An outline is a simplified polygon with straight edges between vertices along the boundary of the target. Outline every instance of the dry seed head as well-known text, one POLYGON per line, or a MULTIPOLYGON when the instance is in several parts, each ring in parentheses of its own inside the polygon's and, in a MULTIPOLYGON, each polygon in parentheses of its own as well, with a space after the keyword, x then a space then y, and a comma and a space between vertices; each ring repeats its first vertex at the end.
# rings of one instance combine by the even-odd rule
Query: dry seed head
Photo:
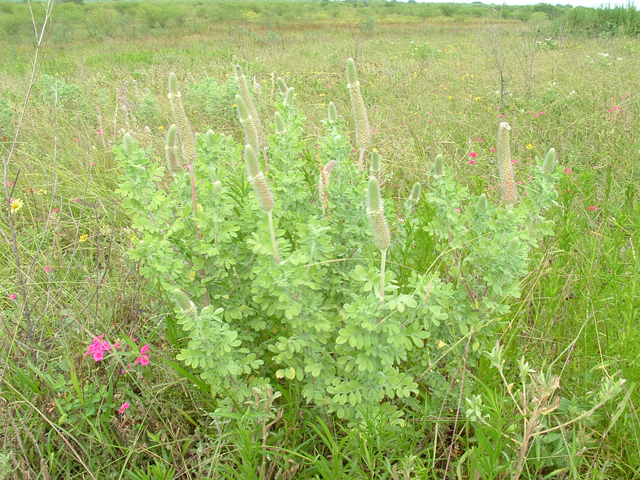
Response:
POLYGON ((434 178, 441 178, 445 175, 444 169, 443 156, 440 154, 436 156, 433 166, 433 174, 434 178))
POLYGON ((288 87, 285 82, 281 77, 277 77, 276 81, 278 86, 279 91, 282 96, 286 96, 286 95, 288 91, 288 87))
POLYGON ((479 198, 478 200, 477 209, 479 213, 485 213, 487 209, 487 199, 486 194, 482 194, 479 198))
POLYGON ((254 148, 250 145, 245 145, 245 158, 248 175, 248 179, 252 185, 260 206, 265 212, 272 212, 274 205, 274 200, 263 173, 259 166, 254 148))
POLYGON ((383 252, 389 248, 390 242, 390 234, 387 222, 385 217, 381 200, 378 182, 376 178, 372 176, 369 179, 367 193, 367 212, 372 226, 374 242, 379 249, 383 252))
POLYGON ((258 139, 260 147, 266 147, 266 139, 262 125, 255 105, 251 97, 245 75, 243 73, 242 68, 237 64, 234 69, 240 92, 240 95, 244 101, 246 108, 253 119, 254 126, 258 139))
POLYGON ((275 112, 275 121, 276 133, 279 134, 284 134, 286 131, 286 129, 284 121, 280 113, 279 112, 275 112))
POLYGON ((330 102, 328 106, 328 119, 331 124, 333 124, 337 122, 337 111, 334 103, 330 102))
POLYGON ((127 157, 131 157, 133 152, 133 139, 132 135, 128 132, 127 131, 124 135, 123 142, 123 146, 125 154, 127 157))
POLYGON ((197 315, 197 310, 195 304, 189 300, 187 296, 179 289, 175 289, 174 294, 175 300, 184 316, 193 317, 197 315))
POLYGON ((365 104, 360 91, 360 85, 357 79, 355 64, 353 59, 349 58, 347 62, 347 86, 350 97, 353 115, 355 120, 356 140, 356 146, 359 148, 366 148, 370 141, 370 128, 365 104))
POLYGON ((546 175, 551 175, 554 171, 556 160, 556 153, 554 148, 550 148, 546 156, 542 166, 542 172, 546 175))
POLYGON ((508 122, 503 122, 499 124, 498 139, 498 152, 497 150, 500 173, 502 192, 502 200, 508 205, 514 204, 517 199, 517 194, 516 187, 511 159, 510 142, 509 132, 510 128, 508 122))
POLYGON ((177 144, 176 140, 177 126, 173 124, 168 128, 167 134, 165 148, 168 171, 172 173, 176 173, 179 169, 179 164, 177 144))
POLYGON ((174 118, 178 128, 178 132, 181 142, 184 163, 191 164, 195 161, 196 153, 195 138, 187 117, 184 110, 179 89, 176 75, 172 72, 169 76, 169 94, 168 94, 174 118))
POLYGON ((245 134, 245 143, 250 145, 257 151, 259 150, 260 142, 253 118, 250 114, 244 101, 239 94, 235 96, 235 101, 238 112, 239 118, 245 134))
POLYGON ((287 90, 287 91, 283 104, 286 107, 293 107, 294 105, 295 92, 293 87, 292 87, 287 90))

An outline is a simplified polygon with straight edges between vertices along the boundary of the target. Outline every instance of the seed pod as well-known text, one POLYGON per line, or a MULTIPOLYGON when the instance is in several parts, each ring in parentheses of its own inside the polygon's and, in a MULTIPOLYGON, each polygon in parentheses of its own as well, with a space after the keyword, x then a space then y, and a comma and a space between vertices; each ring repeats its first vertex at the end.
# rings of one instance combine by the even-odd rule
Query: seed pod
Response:
POLYGON ((254 148, 250 145, 245 145, 245 158, 248 175, 248 179, 252 185, 260 206, 265 212, 272 212, 274 205, 274 199, 263 173, 259 167, 254 148))
POLYGON ((217 180, 219 181, 215 181, 212 186, 212 194, 214 198, 222 192, 222 186, 221 181, 217 180))
POLYGON ((206 141, 209 148, 213 148, 215 145, 214 131, 210 129, 206 133, 206 141))
POLYGON ((179 89, 176 75, 172 72, 169 76, 169 92, 168 96, 171 106, 174 118, 178 128, 178 132, 181 142, 184 163, 191 164, 196 160, 196 149, 195 138, 189 122, 184 110, 179 89))
POLYGON ((246 104, 239 94, 235 96, 235 101, 238 112, 239 118, 245 134, 245 143, 251 145, 255 151, 259 151, 259 145, 260 145, 258 136, 253 119, 247 108, 246 104))
POLYGON ((380 194, 378 182, 374 176, 369 178, 367 194, 367 212, 372 226, 374 242, 379 249, 384 252, 390 247, 390 234, 387 222, 384 215, 383 206, 380 198, 380 194))
POLYGON ((179 169, 178 146, 176 140, 177 127, 174 123, 168 128, 165 146, 165 150, 168 170, 172 173, 176 173, 179 169))
POLYGON ((356 140, 356 146, 359 148, 366 148, 370 141, 370 130, 366 107, 360 91, 360 85, 357 78, 355 63, 351 57, 347 62, 347 86, 350 97, 353 115, 355 120, 356 140))
POLYGON ((236 65, 234 69, 240 92, 240 94, 244 102, 249 113, 253 119, 254 126, 258 139, 260 147, 267 147, 266 139, 262 125, 257 110, 250 94, 246 78, 240 66, 236 65))
POLYGON ((518 237, 517 236, 510 240, 510 241, 507 247, 507 255, 511 257, 515 256, 518 254, 520 241, 518 237))
POLYGON ((512 164, 511 160, 510 141, 509 133, 510 127, 507 121, 499 124, 498 139, 498 147, 497 151, 500 173, 502 192, 502 199, 507 205, 511 205, 515 203, 517 199, 517 193, 512 164))
POLYGON ((337 111, 334 103, 333 102, 329 102, 328 109, 328 117, 329 123, 334 124, 337 122, 337 111))
POLYGON ((371 159, 371 166, 370 170, 371 176, 376 177, 379 183, 380 181, 380 171, 381 165, 379 153, 375 150, 372 152, 371 159))
POLYGON ((284 134, 286 131, 286 129, 284 121, 280 113, 279 112, 275 112, 275 121, 276 133, 279 134, 284 134))
POLYGON ((293 87, 292 87, 287 90, 287 91, 286 95, 282 104, 286 107, 293 107, 294 105, 295 92, 293 87))
POLYGON ((132 135, 128 132, 127 131, 124 135, 123 144, 124 152, 127 157, 131 157, 133 152, 133 139, 132 135))
POLYGON ((434 178, 441 178, 443 177, 445 173, 444 171, 443 156, 440 154, 436 156, 433 166, 433 174, 434 178))
POLYGON ((487 199, 486 194, 481 194, 478 200, 477 209, 478 213, 484 214, 486 212, 487 208, 487 199))
POLYGON ((542 172, 546 175, 551 175, 553 172, 555 167, 556 157, 555 148, 550 148, 546 155, 545 159, 542 166, 542 172))
POLYGON ((285 82, 281 77, 277 77, 277 80, 276 80, 280 94, 284 97, 287 93, 288 91, 288 87, 285 82))
POLYGON ((175 289, 173 293, 176 301, 183 315, 190 317, 194 317, 197 313, 197 309, 194 303, 179 289, 175 289))

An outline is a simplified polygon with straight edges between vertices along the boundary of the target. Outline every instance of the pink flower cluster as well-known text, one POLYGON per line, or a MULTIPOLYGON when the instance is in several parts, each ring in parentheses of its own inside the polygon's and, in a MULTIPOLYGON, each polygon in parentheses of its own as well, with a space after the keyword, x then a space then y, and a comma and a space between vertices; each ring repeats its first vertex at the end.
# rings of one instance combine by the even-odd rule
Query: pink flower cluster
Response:
POLYGON ((119 411, 120 414, 122 414, 128 409, 130 405, 129 402, 125 402, 120 408, 119 411))
MULTIPOLYGON (((136 359, 134 363, 143 366, 149 365, 150 361, 150 353, 149 355, 150 344, 144 344, 140 350, 140 355, 136 359)), ((122 371, 123 375, 132 365, 130 362, 122 371)))
POLYGON ((108 341, 103 341, 104 334, 93 339, 93 343, 88 346, 86 352, 84 356, 91 355, 96 362, 103 360, 104 356, 104 353, 110 350, 117 350, 120 346, 120 342, 119 342, 112 346, 108 341))

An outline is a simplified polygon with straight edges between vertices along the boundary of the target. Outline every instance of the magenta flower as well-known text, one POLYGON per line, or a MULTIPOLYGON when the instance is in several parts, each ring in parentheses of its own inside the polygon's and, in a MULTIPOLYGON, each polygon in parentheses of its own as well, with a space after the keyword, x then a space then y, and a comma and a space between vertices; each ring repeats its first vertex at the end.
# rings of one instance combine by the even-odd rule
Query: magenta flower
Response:
POLYGON ((470 154, 469 152, 469 157, 474 158, 478 157, 477 156, 477 153, 475 152, 471 152, 470 154))
POLYGON ((75 198, 74 200, 73 198, 73 202, 78 202, 81 200, 79 198, 75 198))
POLYGON ((490 150, 491 153, 494 153, 496 151, 495 147, 491 147, 490 150))
POLYGON ((593 211, 597 209, 597 207, 595 206, 590 206, 587 208, 591 211, 593 211))
POLYGON ((8 298, 12 300, 18 299, 17 298, 17 294, 11 294, 7 296, 9 297, 8 298))
POLYGON ((482 142, 483 141, 482 138, 478 138, 477 140, 478 142, 482 142))
POLYGON ((121 414, 123 414, 130 406, 131 405, 127 402, 126 402, 120 407, 119 412, 121 414))
POLYGON ((141 355, 143 355, 147 354, 150 348, 150 344, 145 344, 147 345, 142 346, 140 351, 141 355))
POLYGON ((572 175, 571 167, 570 169, 569 167, 564 169, 564 173, 568 175, 572 175))
POLYGON ((52 272, 54 268, 51 266, 47 266, 43 268, 46 273, 50 273, 52 272))
POLYGON ((148 356, 150 355, 142 355, 138 357, 137 357, 135 361, 135 363, 141 365, 141 366, 145 366, 149 364, 150 357, 148 356))
POLYGON ((104 359, 104 352, 110 350, 112 347, 110 343, 102 340, 105 334, 103 334, 95 338, 94 337, 92 344, 87 346, 87 350, 84 356, 91 355, 95 362, 100 361, 104 359))
POLYGON ((475 161, 474 160, 470 160, 469 163, 470 165, 474 165, 475 163, 475 161))

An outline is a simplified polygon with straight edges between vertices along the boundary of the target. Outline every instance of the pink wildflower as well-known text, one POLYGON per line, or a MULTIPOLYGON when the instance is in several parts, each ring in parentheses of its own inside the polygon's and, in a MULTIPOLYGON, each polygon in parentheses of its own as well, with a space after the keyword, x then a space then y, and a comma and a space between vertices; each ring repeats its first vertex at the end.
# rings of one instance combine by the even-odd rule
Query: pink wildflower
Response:
POLYGON ((478 142, 482 142, 483 141, 482 138, 478 138, 477 140, 478 142))
POLYGON ((142 346, 140 351, 141 355, 143 355, 147 354, 150 348, 150 344, 145 344, 147 345, 142 346))
POLYGON ((149 364, 149 359, 150 359, 149 355, 142 355, 138 357, 137 357, 135 361, 135 363, 141 365, 141 366, 145 366, 149 364))
POLYGON ((51 273, 53 271, 53 267, 51 266, 47 266, 43 268, 46 273, 51 273))
POLYGON ((569 167, 564 169, 564 173, 568 175, 572 175, 571 167, 570 169, 569 167))
POLYGON ((470 165, 474 165, 475 163, 475 161, 474 160, 470 160, 469 163, 470 165))
POLYGON ((79 198, 75 198, 74 200, 73 198, 73 202, 78 202, 81 200, 79 198))
POLYGON ((469 157, 474 158, 478 157, 477 156, 477 153, 475 152, 471 152, 470 154, 469 152, 469 157))
POLYGON ((516 159, 512 159, 511 162, 513 164, 517 164, 517 160, 516 159))
POLYGON ((55 213, 59 211, 59 210, 60 209, 56 208, 52 210, 52 213, 55 213))
POLYGON ((12 300, 18 299, 17 298, 17 294, 11 294, 7 296, 9 297, 8 298, 12 300))
POLYGON ((505 118, 505 115, 501 114, 498 114, 498 118, 505 118))
POLYGON ((120 407, 119 412, 121 414, 123 414, 130 406, 131 405, 127 402, 126 402, 120 407))
POLYGON ((590 206, 587 208, 591 211, 596 210, 597 207, 595 206, 590 206))
POLYGON ((491 154, 492 153, 496 151, 495 147, 491 147, 490 150, 491 154))
POLYGON ((87 346, 87 350, 84 356, 92 355, 93 360, 97 362, 103 360, 104 356, 104 352, 109 350, 112 348, 110 343, 102 340, 104 334, 93 339, 93 343, 87 346))

